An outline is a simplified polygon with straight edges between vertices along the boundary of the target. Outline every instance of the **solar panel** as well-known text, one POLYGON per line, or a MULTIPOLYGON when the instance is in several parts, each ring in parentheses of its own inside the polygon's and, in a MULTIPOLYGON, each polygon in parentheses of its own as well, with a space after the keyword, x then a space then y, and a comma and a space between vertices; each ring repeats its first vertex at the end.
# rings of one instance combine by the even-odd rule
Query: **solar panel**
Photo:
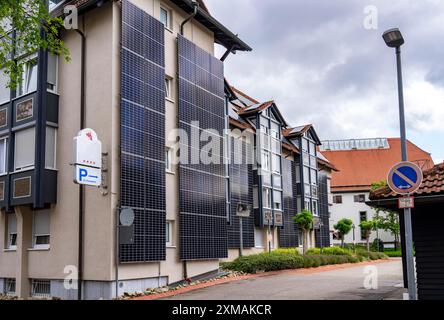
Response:
MULTIPOLYGON (((230 174, 230 200, 231 204, 230 209, 230 222, 228 226, 228 247, 231 249, 240 248, 240 240, 239 217, 236 216, 237 205, 240 203, 253 207, 253 173, 252 166, 247 158, 249 149, 246 142, 238 138, 231 137, 230 140, 231 151, 230 174)), ((249 248, 254 247, 254 216, 252 211, 250 217, 242 219, 243 248, 249 248)))
POLYGON ((166 210, 165 173, 165 68, 164 27, 162 23, 128 1, 124 0, 122 4, 122 37, 121 60, 121 131, 120 135, 121 155, 121 207, 132 207, 135 211, 134 232, 134 244, 120 246, 120 262, 140 262, 165 260, 166 252, 166 210))
POLYGON ((326 247, 330 246, 330 236, 329 215, 328 194, 327 175, 321 171, 318 176, 319 188, 319 215, 322 225, 320 229, 316 234, 316 245, 319 247, 326 247))
POLYGON ((296 201, 296 189, 296 175, 294 162, 288 159, 282 158, 282 172, 283 194, 283 226, 279 230, 279 243, 280 247, 294 247, 298 246, 298 229, 296 225, 293 220, 293 216, 297 214, 296 201))
POLYGON ((228 257, 227 241, 226 198, 225 190, 226 182, 225 167, 223 163, 222 144, 225 125, 225 107, 223 63, 179 34, 178 39, 179 99, 179 127, 188 133, 189 141, 180 143, 181 154, 188 154, 188 164, 184 162, 182 157, 179 167, 179 178, 180 190, 179 194, 180 212, 180 256, 182 260, 214 259, 228 257), (202 134, 209 134, 213 140, 221 146, 220 150, 213 150, 212 155, 219 160, 220 164, 205 164, 200 161, 196 163, 192 161, 192 152, 201 151, 205 144, 198 138, 202 134), (197 138, 191 135, 192 130, 198 133, 197 138), (208 129, 215 130, 210 135, 208 129), (198 121, 198 127, 192 122, 198 121))

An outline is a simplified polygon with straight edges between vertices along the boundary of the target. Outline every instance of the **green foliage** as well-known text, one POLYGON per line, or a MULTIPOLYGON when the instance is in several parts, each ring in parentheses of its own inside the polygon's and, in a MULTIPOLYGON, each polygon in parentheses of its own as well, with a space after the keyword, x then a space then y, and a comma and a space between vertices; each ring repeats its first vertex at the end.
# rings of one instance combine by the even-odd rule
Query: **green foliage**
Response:
POLYGON ((32 54, 42 49, 56 55, 63 55, 68 62, 69 60, 69 52, 63 41, 60 38, 60 31, 63 26, 63 20, 60 18, 52 17, 49 12, 44 0, 1 0, 0 5, 0 45, 0 65, 2 70, 9 79, 8 87, 15 89, 22 80, 22 73, 24 62, 19 60, 10 59, 11 53, 15 51, 17 55, 24 56, 32 54), (11 30, 11 26, 15 30, 16 38, 14 39, 11 30), (45 31, 42 37, 41 30, 45 31))
MULTIPOLYGON (((352 256, 353 253, 350 251, 349 250, 338 247, 326 247, 322 249, 322 254, 329 255, 345 255, 352 256)), ((308 255, 312 255, 321 254, 321 252, 319 248, 312 248, 308 250, 306 254, 308 255)))
POLYGON ((386 180, 380 180, 382 181, 375 182, 371 184, 371 189, 372 191, 380 188, 383 187, 387 186, 387 184, 386 180))
POLYGON ((353 255, 352 253, 345 250, 346 254, 339 254, 343 249, 335 247, 323 249, 332 249, 331 253, 327 254, 318 254, 316 250, 310 249, 311 254, 305 255, 301 255, 293 250, 290 251, 286 250, 274 251, 271 253, 264 253, 240 257, 231 262, 220 264, 223 269, 238 271, 248 273, 252 273, 288 269, 309 268, 327 265, 350 263, 355 263, 366 260, 386 259, 388 257, 382 253, 362 251, 362 254, 353 255))
POLYGON ((313 215, 311 211, 304 209, 299 213, 297 214, 293 217, 294 222, 298 225, 298 227, 305 231, 308 230, 310 230, 312 228, 313 220, 313 215))
POLYGON ((351 231, 353 223, 351 219, 344 218, 340 220, 334 225, 334 229, 338 231, 341 235, 341 237, 347 234, 351 231))
POLYGON ((389 257, 402 257, 402 251, 400 250, 393 250, 387 251, 387 248, 384 252, 384 254, 385 254, 389 257))
POLYGON ((377 238, 372 242, 371 249, 373 251, 380 252, 384 252, 384 244, 382 240, 377 238))
POLYGON ((362 221, 359 226, 360 226, 361 230, 364 233, 366 238, 370 237, 371 231, 375 229, 375 222, 372 220, 368 220, 370 221, 362 221))
POLYGON ((271 253, 278 254, 294 254, 298 255, 300 254, 298 249, 296 248, 278 248, 280 249, 276 249, 271 253))

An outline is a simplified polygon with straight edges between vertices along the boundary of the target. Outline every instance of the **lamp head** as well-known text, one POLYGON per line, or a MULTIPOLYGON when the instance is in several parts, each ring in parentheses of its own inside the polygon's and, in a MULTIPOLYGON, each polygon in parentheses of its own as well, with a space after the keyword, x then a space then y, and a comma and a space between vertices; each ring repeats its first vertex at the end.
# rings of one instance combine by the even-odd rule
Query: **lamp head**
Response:
POLYGON ((392 48, 400 47, 403 43, 404 45, 404 39, 399 29, 397 28, 393 28, 384 32, 382 36, 385 42, 388 47, 394 47, 392 48))

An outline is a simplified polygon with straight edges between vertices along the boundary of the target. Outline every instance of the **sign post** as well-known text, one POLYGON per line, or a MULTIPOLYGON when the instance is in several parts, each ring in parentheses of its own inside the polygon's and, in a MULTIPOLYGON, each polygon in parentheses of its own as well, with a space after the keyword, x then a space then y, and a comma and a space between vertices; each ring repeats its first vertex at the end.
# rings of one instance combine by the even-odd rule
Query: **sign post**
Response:
POLYGON ((239 255, 242 256, 243 254, 243 218, 245 217, 249 217, 250 215, 251 210, 250 209, 247 205, 239 203, 237 206, 236 210, 236 214, 239 218, 239 222, 240 240, 239 255))
MULTIPOLYGON (((417 190, 422 183, 423 177, 421 169, 416 165, 407 161, 403 161, 394 166, 389 172, 387 182, 392 191, 398 194, 407 196, 417 190)), ((404 205, 405 242, 406 240, 406 261, 408 285, 409 296, 410 300, 417 300, 413 252, 413 238, 412 234, 411 211, 412 205, 404 205)), ((406 202, 403 200, 398 202, 401 209, 401 203, 406 202)), ((412 203, 413 203, 413 197, 409 197, 412 203)), ((401 198, 405 200, 409 198, 401 198)))

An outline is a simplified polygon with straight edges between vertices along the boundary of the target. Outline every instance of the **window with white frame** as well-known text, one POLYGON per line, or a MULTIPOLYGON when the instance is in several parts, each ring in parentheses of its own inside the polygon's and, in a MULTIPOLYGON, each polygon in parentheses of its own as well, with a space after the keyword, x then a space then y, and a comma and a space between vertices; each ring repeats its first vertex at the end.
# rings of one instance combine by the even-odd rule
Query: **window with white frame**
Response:
POLYGON ((172 148, 166 147, 165 156, 165 168, 167 172, 172 173, 173 171, 173 152, 172 148))
POLYGON ((0 139, 0 175, 3 174, 5 174, 7 171, 7 138, 5 137, 1 138, 0 139))
POLYGON ((318 216, 319 214, 318 208, 318 204, 317 200, 312 200, 312 211, 313 215, 318 216))
POLYGON ((34 167, 35 155, 35 127, 26 129, 15 132, 15 141, 14 164, 14 168, 16 171, 21 170, 30 169, 34 167))
POLYGON ((38 56, 34 55, 30 58, 28 58, 21 62, 23 63, 21 72, 22 72, 21 76, 22 78, 18 85, 16 95, 18 97, 33 92, 37 90, 37 84, 38 64, 37 57, 38 56))
POLYGON ((160 21, 163 23, 166 28, 171 29, 171 11, 163 7, 160 7, 160 21))
POLYGON ((270 169, 270 153, 267 151, 262 151, 262 162, 261 166, 263 170, 269 171, 270 169))
POLYGON ((255 243, 255 247, 263 248, 265 246, 264 239, 264 234, 263 229, 257 228, 254 229, 255 243))
POLYGON ((273 209, 278 210, 282 210, 282 193, 281 191, 273 190, 273 209))
POLYGON ((173 221, 167 221, 166 224, 166 246, 169 247, 173 246, 173 221))
POLYGON ((6 248, 8 249, 15 250, 17 247, 17 222, 16 215, 13 213, 8 213, 7 215, 6 213, 7 238, 6 248))
POLYGON ((50 169, 56 169, 56 156, 57 134, 57 129, 54 127, 47 126, 46 129, 46 133, 45 154, 45 168, 50 169))
POLYGON ((7 75, 6 76, 3 69, 1 69, 0 72, 0 104, 2 104, 10 101, 10 88, 8 87, 7 86, 9 82, 9 79, 7 75))
POLYGON ((33 212, 33 249, 49 249, 50 245, 50 214, 49 210, 39 210, 33 212))
POLYGON ((166 98, 171 100, 172 98, 172 78, 167 76, 165 79, 165 94, 166 98))
POLYGON ((263 207, 266 208, 270 208, 271 210, 271 189, 267 188, 263 188, 263 207))
POLYGON ((50 54, 48 54, 48 64, 47 85, 47 89, 48 91, 53 93, 57 93, 57 83, 58 63, 58 58, 60 58, 56 55, 50 54))

